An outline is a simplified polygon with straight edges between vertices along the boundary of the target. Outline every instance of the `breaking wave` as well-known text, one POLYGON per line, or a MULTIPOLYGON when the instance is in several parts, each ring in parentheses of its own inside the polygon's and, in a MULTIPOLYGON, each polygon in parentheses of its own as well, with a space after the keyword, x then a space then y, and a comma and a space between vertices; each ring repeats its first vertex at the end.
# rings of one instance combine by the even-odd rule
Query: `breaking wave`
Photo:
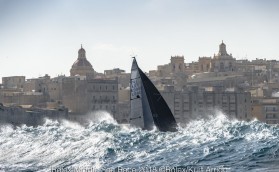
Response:
POLYGON ((36 127, 28 127, 24 125, 14 128, 8 125, 1 125, 0 130, 0 171, 51 171, 51 169, 91 167, 97 170, 106 169, 110 168, 115 169, 118 167, 139 169, 143 167, 150 167, 155 168, 163 167, 206 168, 224 167, 230 171, 275 171, 279 169, 279 128, 262 123, 256 120, 249 122, 228 119, 225 115, 219 113, 207 119, 194 120, 184 127, 179 127, 179 131, 175 133, 143 130, 126 125, 119 125, 115 121, 109 114, 100 112, 96 114, 90 114, 92 120, 86 126, 82 126, 77 123, 71 122, 66 120, 61 122, 53 121, 47 119, 44 125, 36 127))

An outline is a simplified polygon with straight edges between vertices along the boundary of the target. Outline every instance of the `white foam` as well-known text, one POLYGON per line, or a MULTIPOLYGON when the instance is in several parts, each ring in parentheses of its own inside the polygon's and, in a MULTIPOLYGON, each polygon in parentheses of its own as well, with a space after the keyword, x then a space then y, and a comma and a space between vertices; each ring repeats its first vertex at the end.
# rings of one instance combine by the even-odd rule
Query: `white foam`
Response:
MULTIPOLYGON (((160 132, 155 129, 151 131, 142 130, 128 125, 118 125, 109 113, 103 112, 88 113, 92 121, 89 126, 83 127, 76 123, 65 120, 61 123, 47 119, 43 126, 35 127, 28 127, 24 125, 14 129, 10 126, 0 126, 0 164, 1 168, 12 168, 12 171, 20 171, 20 169, 32 169, 36 171, 36 168, 44 168, 46 172, 52 167, 57 167, 65 165, 69 165, 78 167, 82 165, 87 166, 93 165, 100 170, 105 165, 110 161, 103 158, 109 156, 114 156, 114 161, 120 161, 128 159, 132 163, 146 162, 151 159, 155 159, 160 157, 164 157, 166 153, 170 154, 175 151, 179 151, 185 148, 189 148, 200 152, 204 157, 219 149, 212 150, 211 144, 215 141, 225 141, 235 137, 245 138, 249 145, 251 141, 257 145, 257 141, 268 139, 273 139, 278 140, 278 129, 269 127, 255 120, 250 122, 242 122, 230 119, 220 112, 216 112, 216 114, 206 119, 193 120, 183 128, 179 126, 178 132, 160 132), (97 127, 107 127, 116 127, 107 131, 105 129, 98 130, 97 127), (114 153, 110 155, 110 149, 114 149, 114 153)), ((195 151, 181 152, 180 156, 189 157, 195 155, 195 151)))
POLYGON ((117 124, 116 120, 111 116, 111 114, 105 111, 93 111, 95 112, 90 112, 85 115, 93 122, 98 123, 105 121, 107 123, 117 124))

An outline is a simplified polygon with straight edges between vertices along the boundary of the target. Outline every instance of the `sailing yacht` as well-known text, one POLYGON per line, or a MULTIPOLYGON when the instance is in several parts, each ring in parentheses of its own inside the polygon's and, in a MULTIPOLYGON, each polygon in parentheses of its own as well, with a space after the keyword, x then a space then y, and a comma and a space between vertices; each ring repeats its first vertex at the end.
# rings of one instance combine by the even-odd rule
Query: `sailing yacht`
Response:
POLYGON ((131 104, 130 109, 131 107, 130 116, 130 124, 148 130, 152 130, 155 126, 161 131, 168 131, 172 132, 177 131, 177 124, 173 115, 170 109, 164 99, 160 93, 150 80, 138 66, 137 62, 135 57, 133 57, 133 61, 131 70, 130 91, 130 100, 131 104))

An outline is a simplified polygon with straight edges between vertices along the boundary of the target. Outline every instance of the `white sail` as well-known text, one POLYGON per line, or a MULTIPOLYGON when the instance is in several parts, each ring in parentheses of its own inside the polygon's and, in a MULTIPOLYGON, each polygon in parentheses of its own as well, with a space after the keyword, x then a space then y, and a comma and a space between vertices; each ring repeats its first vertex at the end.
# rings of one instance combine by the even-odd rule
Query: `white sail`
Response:
POLYGON ((136 62, 134 58, 134 60, 132 65, 131 74, 130 88, 131 92, 130 99, 131 103, 130 106, 131 106, 130 117, 130 124, 136 126, 143 128, 144 128, 143 114, 141 96, 141 85, 142 85, 140 77, 138 70, 138 67, 136 62))

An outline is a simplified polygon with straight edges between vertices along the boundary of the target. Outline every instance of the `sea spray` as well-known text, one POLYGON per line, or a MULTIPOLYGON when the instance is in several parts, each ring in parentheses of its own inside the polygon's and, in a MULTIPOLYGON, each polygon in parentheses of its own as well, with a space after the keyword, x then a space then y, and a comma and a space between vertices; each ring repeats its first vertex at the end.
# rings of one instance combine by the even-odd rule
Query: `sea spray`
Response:
POLYGON ((153 167, 156 169, 167 167, 198 168, 213 168, 224 167, 230 169, 230 171, 254 171, 259 170, 266 171, 279 169, 279 130, 277 127, 268 125, 255 120, 247 122, 230 119, 220 112, 211 117, 204 119, 195 119, 190 122, 184 127, 179 127, 178 132, 161 132, 157 130, 147 131, 125 125, 119 125, 115 121, 108 113, 102 112, 88 114, 91 118, 87 125, 83 126, 77 123, 65 120, 61 122, 46 119, 45 124, 37 127, 29 127, 25 125, 14 127, 7 125, 1 125, 0 130, 0 171, 48 171, 61 168, 67 169, 82 168, 106 169, 127 168, 139 169, 143 167, 153 167))

